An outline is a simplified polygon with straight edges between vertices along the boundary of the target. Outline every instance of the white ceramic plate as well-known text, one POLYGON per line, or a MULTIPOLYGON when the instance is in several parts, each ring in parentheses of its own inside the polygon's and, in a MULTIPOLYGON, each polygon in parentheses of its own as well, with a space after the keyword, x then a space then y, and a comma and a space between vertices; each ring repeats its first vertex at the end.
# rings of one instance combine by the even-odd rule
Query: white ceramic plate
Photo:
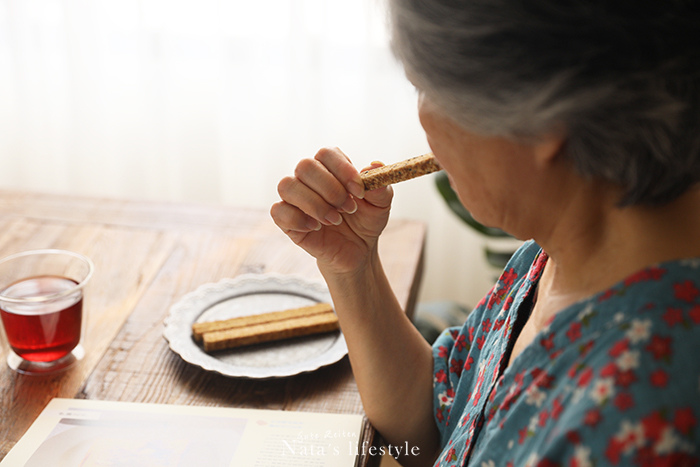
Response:
POLYGON ((320 302, 332 302, 325 284, 298 277, 273 274, 246 274, 230 279, 224 279, 216 283, 205 284, 183 297, 171 307, 165 322, 164 336, 169 343, 171 349, 187 362, 207 370, 234 377, 263 378, 282 377, 312 371, 340 360, 347 354, 347 347, 341 331, 228 350, 219 351, 208 354, 193 340, 191 326, 196 322, 217 320, 305 306, 320 302))

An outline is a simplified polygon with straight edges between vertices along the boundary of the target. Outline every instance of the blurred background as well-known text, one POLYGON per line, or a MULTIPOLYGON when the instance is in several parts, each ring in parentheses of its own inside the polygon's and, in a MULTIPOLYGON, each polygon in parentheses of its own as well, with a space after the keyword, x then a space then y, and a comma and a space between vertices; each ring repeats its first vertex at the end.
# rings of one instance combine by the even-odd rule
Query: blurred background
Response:
MULTIPOLYGON (((244 205, 266 210, 277 200, 276 183, 292 170, 301 157, 312 157, 321 146, 339 146, 361 168, 376 159, 388 163, 430 151, 416 115, 416 94, 389 50, 384 6, 380 0, 0 0, 0 188, 126 198, 244 205)), ((470 229, 449 211, 430 176, 397 186, 392 217, 418 219, 429 224, 425 273, 420 301, 451 301, 473 306, 490 287, 494 276, 483 257, 484 238, 470 229)))

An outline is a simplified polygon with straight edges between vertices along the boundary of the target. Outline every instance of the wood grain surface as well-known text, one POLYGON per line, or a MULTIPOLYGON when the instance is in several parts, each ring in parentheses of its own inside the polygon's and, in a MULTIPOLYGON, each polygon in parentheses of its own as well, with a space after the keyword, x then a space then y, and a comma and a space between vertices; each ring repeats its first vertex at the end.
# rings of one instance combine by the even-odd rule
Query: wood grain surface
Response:
MULTIPOLYGON (((88 319, 84 336, 85 358, 65 372, 47 376, 28 376, 15 373, 4 364, 9 349, 3 329, 0 335, 0 460, 5 456, 53 396, 136 402, 363 414, 362 404, 347 358, 316 371, 280 379, 257 380, 225 377, 186 363, 170 350, 163 336, 163 322, 171 305, 202 284, 245 273, 282 273, 321 279, 314 260, 295 245, 275 227, 267 212, 230 206, 136 201, 0 191, 0 257, 33 248, 64 248, 88 255, 95 264, 95 273, 85 292, 84 308, 88 319)), ((379 247, 387 273, 401 303, 410 315, 414 307, 419 289, 426 228, 421 222, 391 219, 379 247)), ((364 440, 373 440, 374 432, 368 424, 364 440)), ((362 458, 361 466, 378 460, 362 458)))

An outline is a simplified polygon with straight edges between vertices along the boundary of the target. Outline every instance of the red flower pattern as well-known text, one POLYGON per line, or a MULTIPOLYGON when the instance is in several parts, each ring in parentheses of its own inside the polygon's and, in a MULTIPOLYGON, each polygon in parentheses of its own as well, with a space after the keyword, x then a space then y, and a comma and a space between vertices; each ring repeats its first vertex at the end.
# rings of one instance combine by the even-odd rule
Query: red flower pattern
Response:
POLYGON ((577 383, 578 386, 580 387, 584 386, 588 386, 591 381, 593 378, 593 370, 590 368, 586 368, 579 376, 577 383))
POLYGON ((632 370, 625 370, 623 371, 618 371, 615 375, 615 381, 616 385, 624 387, 628 387, 637 381, 636 373, 632 370))
POLYGON ((581 337, 581 323, 579 322, 574 322, 570 325, 569 329, 566 334, 570 341, 573 342, 577 340, 581 337))
POLYGON ((466 348, 468 344, 467 343, 466 335, 460 334, 456 340, 454 345, 456 349, 460 352, 466 348))
POLYGON ((615 344, 611 347, 608 353, 611 357, 619 357, 621 354, 629 349, 629 341, 626 339, 622 339, 615 344))
POLYGON ((650 376, 650 382, 653 386, 658 387, 666 387, 669 380, 669 376, 667 372, 661 369, 656 369, 650 376))
POLYGON ((674 284, 673 288, 674 288, 676 298, 683 301, 688 302, 694 302, 700 294, 700 292, 693 282, 690 280, 686 280, 682 282, 674 284))
POLYGON ((630 408, 634 406, 634 400, 631 394, 627 393, 618 393, 614 398, 613 402, 616 407, 621 411, 625 411, 630 408))
POLYGON ((651 337, 651 342, 645 347, 654 357, 657 360, 669 358, 671 355, 671 337, 663 337, 656 335, 651 337))
POLYGON ((672 327, 683 322, 683 314, 682 309, 678 308, 669 308, 663 316, 664 321, 668 324, 669 327, 672 327))
POLYGON ((551 351, 554 347, 554 343, 553 338, 554 340, 554 334, 550 334, 546 337, 543 337, 540 341, 541 346, 545 348, 547 351, 551 351))
POLYGON ((474 361, 474 359, 471 355, 467 357, 467 358, 464 365, 464 370, 471 370, 471 367, 474 361))
POLYGON ((461 375, 463 368, 464 364, 463 360, 454 358, 450 360, 450 367, 449 371, 459 377, 461 375))
POLYGON ((696 324, 700 324, 700 305, 696 305, 690 310, 689 315, 691 320, 696 324))
POLYGON ((596 426, 602 419, 602 417, 599 409, 591 409, 587 411, 582 422, 586 425, 592 426, 596 426))
POLYGON ((673 422, 674 426, 680 433, 687 434, 697 425, 697 420, 691 408, 687 408, 677 409, 675 413, 673 422))
POLYGON ((624 282, 624 285, 627 287, 641 282, 658 281, 663 277, 666 272, 666 270, 662 268, 656 267, 645 269, 628 277, 624 282))

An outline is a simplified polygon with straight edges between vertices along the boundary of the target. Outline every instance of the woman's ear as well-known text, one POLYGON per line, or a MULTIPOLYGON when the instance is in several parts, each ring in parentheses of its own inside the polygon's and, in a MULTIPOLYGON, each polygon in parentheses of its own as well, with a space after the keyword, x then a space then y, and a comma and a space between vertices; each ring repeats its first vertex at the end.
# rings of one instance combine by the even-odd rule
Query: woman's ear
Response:
POLYGON ((563 131, 552 131, 540 136, 532 143, 535 160, 538 165, 543 167, 548 166, 560 160, 560 157, 563 153, 567 137, 566 132, 562 130, 563 131))

